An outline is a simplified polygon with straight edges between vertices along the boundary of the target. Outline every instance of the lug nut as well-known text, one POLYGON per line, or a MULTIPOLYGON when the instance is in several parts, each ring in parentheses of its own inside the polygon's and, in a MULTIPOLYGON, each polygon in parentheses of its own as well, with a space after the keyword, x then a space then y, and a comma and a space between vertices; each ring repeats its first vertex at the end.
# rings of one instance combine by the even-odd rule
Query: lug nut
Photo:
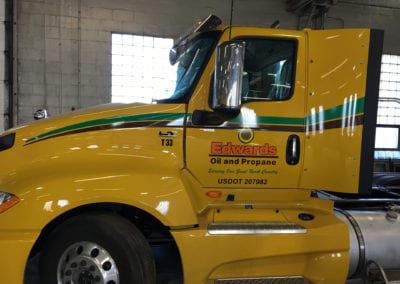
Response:
POLYGON ((102 265, 102 268, 107 271, 111 269, 112 266, 110 262, 108 261, 106 262, 102 265))

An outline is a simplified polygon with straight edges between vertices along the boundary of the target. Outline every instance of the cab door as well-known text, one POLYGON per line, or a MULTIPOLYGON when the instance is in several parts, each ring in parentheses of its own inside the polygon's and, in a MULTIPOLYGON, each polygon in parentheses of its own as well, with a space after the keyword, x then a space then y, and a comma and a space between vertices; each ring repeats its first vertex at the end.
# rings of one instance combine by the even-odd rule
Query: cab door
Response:
MULTIPOLYGON (((246 47, 245 51, 244 70, 242 89, 242 102, 240 112, 237 116, 228 118, 214 126, 209 123, 188 119, 186 133, 186 166, 203 187, 222 188, 298 188, 302 168, 305 127, 305 42, 303 34, 295 31, 285 32, 274 30, 242 28, 232 29, 232 38, 245 42, 246 47)), ((192 114, 197 110, 210 110, 209 97, 215 59, 214 55, 210 60, 188 106, 188 113, 192 114)), ((220 41, 227 41, 227 32, 225 32, 220 41)))

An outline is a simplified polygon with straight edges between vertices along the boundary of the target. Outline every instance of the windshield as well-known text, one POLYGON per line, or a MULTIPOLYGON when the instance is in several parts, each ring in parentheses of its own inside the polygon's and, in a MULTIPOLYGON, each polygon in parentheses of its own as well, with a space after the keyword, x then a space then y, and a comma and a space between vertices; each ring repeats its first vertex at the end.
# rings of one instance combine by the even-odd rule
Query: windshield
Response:
POLYGON ((183 46, 180 47, 182 50, 179 56, 174 63, 175 73, 174 79, 175 83, 175 89, 167 99, 156 101, 160 103, 176 101, 178 102, 185 101, 192 89, 196 80, 197 80, 203 69, 217 40, 216 33, 214 32, 210 32, 208 33, 202 34, 192 40, 183 46))

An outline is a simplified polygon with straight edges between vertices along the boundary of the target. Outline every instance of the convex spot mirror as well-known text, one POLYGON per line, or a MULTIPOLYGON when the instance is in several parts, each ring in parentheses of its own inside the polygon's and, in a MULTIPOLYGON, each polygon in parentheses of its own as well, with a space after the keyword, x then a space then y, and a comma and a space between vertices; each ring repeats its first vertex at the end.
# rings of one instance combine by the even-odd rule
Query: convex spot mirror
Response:
POLYGON ((48 118, 48 111, 45 109, 39 109, 35 111, 34 115, 34 119, 37 120, 48 118))

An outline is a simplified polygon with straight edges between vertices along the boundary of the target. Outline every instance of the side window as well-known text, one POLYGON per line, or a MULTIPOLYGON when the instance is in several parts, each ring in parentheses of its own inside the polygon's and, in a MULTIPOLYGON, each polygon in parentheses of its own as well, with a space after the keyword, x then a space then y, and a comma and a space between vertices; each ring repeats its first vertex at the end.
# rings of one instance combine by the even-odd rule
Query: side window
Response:
POLYGON ((246 44, 244 68, 244 74, 242 90, 242 101, 275 100, 286 100, 290 98, 293 92, 294 84, 294 78, 296 46, 296 41, 292 40, 252 38, 244 38, 243 40, 246 44))

